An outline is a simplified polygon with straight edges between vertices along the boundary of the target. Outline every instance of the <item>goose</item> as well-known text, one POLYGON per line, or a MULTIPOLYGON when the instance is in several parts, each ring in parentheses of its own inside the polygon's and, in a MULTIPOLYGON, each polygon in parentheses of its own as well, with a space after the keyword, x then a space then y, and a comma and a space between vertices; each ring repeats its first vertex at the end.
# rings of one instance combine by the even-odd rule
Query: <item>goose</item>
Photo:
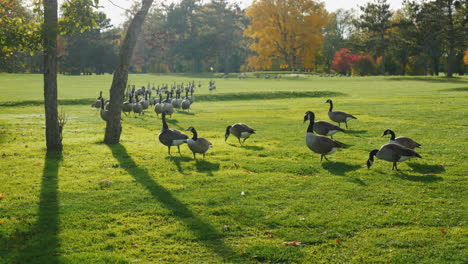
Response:
POLYGON ((188 110, 188 111, 190 110, 190 106, 191 104, 189 99, 188 98, 188 89, 186 92, 186 96, 184 100, 182 101, 181 106, 182 110, 188 110))
POLYGON ((166 121, 166 113, 162 111, 162 119, 163 127, 159 135, 159 141, 164 145, 168 147, 168 154, 171 155, 170 150, 171 146, 176 146, 178 147, 179 155, 180 153, 180 145, 187 142, 186 141, 190 138, 185 134, 177 130, 173 129, 169 129, 169 128, 166 121))
POLYGON ((108 120, 109 122, 110 116, 110 111, 105 109, 104 106, 104 100, 101 96, 101 106, 100 115, 103 120, 107 122, 108 120))
POLYGON ((136 100, 135 101, 132 105, 133 112, 136 114, 137 112, 140 116, 143 111, 143 108, 138 99, 138 95, 136 95, 135 98, 136 100))
POLYGON ((123 102, 122 107, 122 111, 126 116, 128 115, 126 114, 131 112, 133 107, 132 106, 132 95, 130 95, 129 99, 130 100, 123 102))
POLYGON ((401 162, 413 157, 423 158, 419 154, 412 150, 396 144, 389 143, 382 146, 379 150, 375 149, 369 153, 369 158, 366 164, 369 170, 374 161, 374 155, 378 158, 386 161, 393 162, 392 170, 394 169, 398 171, 397 162, 401 162))
POLYGON ((389 143, 397 144, 412 150, 421 146, 422 145, 407 137, 399 137, 395 138, 395 134, 392 130, 388 129, 383 132, 382 137, 386 135, 390 134, 391 136, 389 143))
POLYGON ((174 109, 171 103, 171 100, 169 98, 170 94, 171 93, 167 92, 166 91, 167 97, 163 105, 163 112, 164 112, 168 115, 172 117, 172 115, 174 111, 174 109))
POLYGON ((177 109, 180 108, 180 107, 182 100, 179 100, 180 94, 180 92, 178 91, 176 91, 176 98, 172 99, 171 103, 173 107, 177 109))
POLYGON ((102 91, 100 91, 100 95, 92 105, 92 107, 96 108, 97 109, 101 109, 102 99, 101 101, 102 97, 102 91))
POLYGON ((148 94, 146 91, 144 94, 144 98, 141 99, 140 103, 142 106, 143 110, 144 110, 148 109, 149 105, 148 94))
POLYGON ((333 103, 331 99, 329 99, 324 103, 329 103, 330 105, 330 107, 328 113, 329 118, 333 121, 338 123, 340 127, 342 121, 343 122, 346 124, 346 128, 348 128, 347 123, 349 120, 353 119, 357 119, 357 118, 351 115, 344 112, 338 111, 332 111, 333 109, 333 103))
POLYGON ((309 110, 305 115, 304 120, 309 120, 310 123, 307 129, 306 138, 306 144, 310 150, 316 153, 321 154, 321 162, 324 158, 328 161, 326 155, 329 155, 335 152, 340 148, 345 148, 348 146, 343 143, 337 141, 326 137, 325 136, 315 135, 313 131, 314 125, 315 114, 309 110))
POLYGON ((158 117, 163 111, 162 95, 160 93, 159 95, 159 102, 155 104, 154 109, 154 110, 158 117))
MULTIPOLYGON (((325 121, 316 121, 318 122, 314 122, 313 130, 317 133, 317 134, 325 136, 330 136, 333 140, 333 135, 337 133, 338 132, 345 132, 345 130, 335 125, 325 121)), ((307 120, 307 114, 311 112, 312 111, 307 111, 305 114, 304 118, 304 122, 308 121, 307 120)))
POLYGON ((196 129, 194 127, 190 127, 185 131, 189 131, 193 133, 193 137, 189 139, 185 140, 190 149, 193 153, 194 159, 196 159, 196 153, 204 154, 203 155, 203 159, 205 158, 205 154, 212 146, 212 145, 209 141, 204 138, 198 136, 196 129))
POLYGON ((240 144, 242 145, 251 135, 256 133, 255 129, 252 128, 245 124, 241 123, 237 123, 226 127, 225 140, 226 142, 230 134, 232 134, 237 137, 240 144), (241 138, 245 139, 241 143, 240 138, 241 138))

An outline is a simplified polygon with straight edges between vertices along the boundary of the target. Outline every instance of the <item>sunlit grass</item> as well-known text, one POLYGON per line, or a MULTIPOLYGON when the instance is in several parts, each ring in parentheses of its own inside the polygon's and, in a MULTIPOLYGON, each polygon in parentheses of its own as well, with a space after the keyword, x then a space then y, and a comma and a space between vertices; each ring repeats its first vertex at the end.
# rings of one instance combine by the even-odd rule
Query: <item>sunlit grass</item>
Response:
MULTIPOLYGON (((124 117, 121 145, 108 146, 102 143, 105 124, 90 104, 68 104, 60 107, 70 116, 64 131, 64 152, 46 155, 44 144, 44 121, 43 106, 38 104, 42 95, 40 75, 1 75, 0 81, 0 125, 0 191, 4 198, 0 200, 0 263, 254 263, 258 262, 315 263, 464 263, 467 249, 467 194, 466 165, 467 155, 466 108, 468 80, 464 78, 455 79, 414 77, 324 78, 318 77, 274 80, 256 79, 216 79, 217 89, 211 97, 220 96, 224 101, 209 100, 208 78, 174 76, 130 75, 130 81, 139 84, 201 80, 204 87, 195 94, 206 100, 196 101, 190 113, 175 113, 168 125, 181 130, 191 126, 214 144, 204 160, 194 160, 187 146, 181 146, 182 156, 167 157, 167 148, 159 143, 157 136, 162 126, 152 111, 140 117, 124 117), (359 119, 349 122, 350 130, 334 138, 352 146, 329 156, 330 162, 320 162, 320 156, 306 148, 304 138, 307 125, 302 122, 305 110, 315 111, 318 120, 327 120, 327 97, 334 99, 336 109, 351 113, 359 119), (364 165, 369 151, 387 142, 380 134, 387 128, 418 141, 423 147, 418 151, 423 158, 399 164, 400 172, 391 171, 391 163, 378 160, 369 171, 364 165), (258 130, 241 148, 234 136, 224 142, 225 126, 242 121, 258 130), (302 241, 302 247, 284 246, 282 241, 302 241), (16 106, 5 106, 7 102, 15 102, 16 106)), ((61 100, 90 100, 109 88, 111 75, 80 77, 60 76, 59 87, 61 100)))

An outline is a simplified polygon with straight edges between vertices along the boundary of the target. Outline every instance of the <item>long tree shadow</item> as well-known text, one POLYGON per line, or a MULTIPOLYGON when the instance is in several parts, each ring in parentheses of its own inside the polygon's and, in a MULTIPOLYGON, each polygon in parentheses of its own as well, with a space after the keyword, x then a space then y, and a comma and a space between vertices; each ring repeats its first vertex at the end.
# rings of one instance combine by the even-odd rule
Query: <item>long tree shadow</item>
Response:
POLYGON ((58 189, 58 175, 59 165, 63 158, 61 152, 47 152, 42 177, 38 215, 38 219, 35 225, 36 229, 32 234, 31 238, 28 242, 25 248, 20 251, 16 262, 21 263, 61 263, 58 250, 60 245, 58 236, 59 232, 59 212, 58 189))
POLYGON ((437 165, 433 165, 414 163, 407 163, 407 165, 414 171, 423 174, 427 174, 432 173, 432 174, 445 172, 445 168, 442 166, 435 164, 437 165))
MULTIPOLYGON (((358 169, 362 167, 360 165, 350 164, 342 162, 324 162, 321 164, 322 168, 328 171, 332 174, 339 176, 346 176, 346 173, 357 170, 358 169)), ((347 180, 354 183, 365 186, 367 186, 367 184, 360 179, 359 178, 351 177, 346 177, 347 180)))
POLYGON ((176 198, 165 188, 157 183, 149 174, 147 170, 139 167, 128 154, 124 146, 120 144, 108 145, 111 150, 113 155, 122 166, 129 166, 128 172, 135 178, 137 182, 141 184, 148 189, 154 198, 158 201, 165 207, 173 212, 173 215, 190 227, 190 231, 198 238, 198 241, 224 259, 225 262, 229 262, 235 260, 242 261, 241 257, 234 250, 224 243, 222 234, 216 231, 215 228, 208 223, 198 217, 191 211, 180 201, 176 198))
POLYGON ((245 145, 245 142, 243 145, 231 143, 227 143, 229 146, 234 147, 240 147, 240 148, 249 150, 258 151, 264 150, 264 147, 258 146, 249 145, 245 145))

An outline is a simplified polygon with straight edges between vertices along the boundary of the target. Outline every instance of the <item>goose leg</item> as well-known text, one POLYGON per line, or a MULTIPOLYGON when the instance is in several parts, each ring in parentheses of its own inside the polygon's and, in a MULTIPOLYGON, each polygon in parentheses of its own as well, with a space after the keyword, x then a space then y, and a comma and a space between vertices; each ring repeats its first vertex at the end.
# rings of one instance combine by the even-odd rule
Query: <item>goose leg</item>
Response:
POLYGON ((341 125, 341 124, 342 123, 338 122, 340 128, 341 125))
POLYGON ((168 153, 171 157, 172 156, 170 152, 170 150, 171 146, 168 146, 168 153))
POLYGON ((248 138, 243 138, 245 139, 241 142, 244 143, 247 139, 248 138))
POLYGON ((205 153, 203 153, 203 161, 205 158, 205 153))
POLYGON ((240 138, 238 138, 238 140, 240 144, 241 146, 242 144, 240 140, 240 138))
POLYGON ((321 155, 321 160, 320 160, 322 163, 323 157, 325 155, 321 155))
POLYGON ((178 152, 181 157, 180 147, 181 146, 177 146, 178 148, 178 152))
POLYGON ((196 155, 194 151, 193 155, 194 159, 196 159, 196 155))
POLYGON ((323 155, 323 156, 327 162, 328 161, 329 161, 327 157, 325 156, 327 155, 323 155))
POLYGON ((345 120, 346 127, 348 130, 347 122, 345 120))
POLYGON ((397 168, 397 162, 394 162, 395 166, 395 170, 398 171, 400 170, 397 168))
POLYGON ((329 136, 332 138, 330 139, 333 139, 333 135, 329 136))

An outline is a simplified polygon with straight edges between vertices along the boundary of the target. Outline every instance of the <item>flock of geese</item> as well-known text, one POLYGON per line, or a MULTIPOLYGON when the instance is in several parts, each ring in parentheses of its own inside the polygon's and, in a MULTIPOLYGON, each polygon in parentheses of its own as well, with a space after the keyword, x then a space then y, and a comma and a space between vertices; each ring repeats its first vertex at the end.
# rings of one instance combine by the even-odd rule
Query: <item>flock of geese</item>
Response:
MULTIPOLYGON (((162 129, 159 135, 159 141, 168 148, 168 154, 171 155, 171 146, 177 146, 180 155, 180 145, 187 144, 196 160, 196 154, 202 154, 203 158, 212 145, 207 139, 198 136, 198 131, 193 127, 189 127, 186 131, 193 133, 191 138, 182 132, 175 129, 170 129, 166 121, 166 116, 172 116, 174 109, 190 110, 190 106, 195 100, 193 95, 195 88, 194 80, 186 86, 173 84, 170 90, 167 85, 149 88, 143 87, 137 90, 129 87, 126 93, 128 100, 123 103, 122 110, 125 115, 133 111, 135 115, 142 114, 151 105, 158 116, 162 115, 162 129), (151 97, 153 91, 160 100, 151 97), (164 94, 167 98, 162 100, 164 94), (185 92, 185 97, 180 96, 185 92)), ((349 146, 332 138, 337 132, 346 132, 340 127, 343 122, 348 130, 348 121, 358 118, 350 114, 340 111, 333 111, 333 101, 329 98, 325 103, 329 104, 328 116, 334 122, 338 123, 338 126, 326 121, 315 121, 315 114, 311 111, 305 112, 304 122, 310 121, 306 134, 306 144, 309 149, 316 153, 321 155, 321 162, 324 158, 328 161, 327 156, 334 153, 341 148, 345 148, 349 146)), ((422 157, 414 150, 422 145, 407 137, 395 137, 395 133, 388 128, 381 136, 390 135, 390 141, 379 149, 371 150, 366 164, 369 169, 374 162, 374 157, 393 163, 392 170, 398 170, 397 163, 416 157, 422 157)), ((231 134, 236 137, 241 145, 252 135, 256 133, 255 129, 243 123, 237 123, 226 127, 225 142, 231 134)), ((108 100, 103 100, 102 91, 93 106, 100 109, 101 118, 105 121, 109 119, 107 110, 108 100)), ((209 91, 216 89, 214 82, 210 82, 208 87, 209 91)), ((199 82, 198 87, 202 87, 199 82)))

